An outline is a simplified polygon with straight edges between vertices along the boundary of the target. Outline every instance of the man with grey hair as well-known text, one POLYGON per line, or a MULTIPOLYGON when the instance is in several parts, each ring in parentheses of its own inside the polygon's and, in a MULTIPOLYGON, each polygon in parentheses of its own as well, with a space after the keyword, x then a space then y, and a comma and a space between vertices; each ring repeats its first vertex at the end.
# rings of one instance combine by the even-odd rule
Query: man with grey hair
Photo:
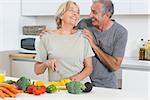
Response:
POLYGON ((120 68, 122 60, 123 60, 125 50, 127 39, 127 35, 128 33, 126 29, 118 23, 110 18, 112 17, 112 16, 114 12, 114 7, 112 2, 110 1, 112 0, 93 0, 93 5, 92 3, 91 9, 90 18, 86 19, 83 19, 79 22, 78 27, 80 29, 84 29, 83 32, 86 38, 88 39, 91 46, 96 55, 97 56, 93 57, 93 72, 90 76, 92 82, 94 86, 100 87, 113 88, 118 88, 117 85, 117 80, 115 75, 114 72, 120 68))

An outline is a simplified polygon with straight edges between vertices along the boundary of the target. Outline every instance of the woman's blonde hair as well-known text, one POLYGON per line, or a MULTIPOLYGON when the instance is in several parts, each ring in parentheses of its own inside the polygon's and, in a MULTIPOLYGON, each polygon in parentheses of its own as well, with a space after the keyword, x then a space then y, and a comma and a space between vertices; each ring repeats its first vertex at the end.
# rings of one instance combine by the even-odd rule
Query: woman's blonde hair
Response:
POLYGON ((62 22, 61 16, 62 17, 66 11, 68 11, 68 9, 69 9, 71 4, 73 4, 77 6, 79 10, 79 7, 76 2, 72 1, 68 1, 66 2, 61 4, 58 9, 56 13, 56 18, 55 18, 57 26, 57 29, 61 28, 62 22))

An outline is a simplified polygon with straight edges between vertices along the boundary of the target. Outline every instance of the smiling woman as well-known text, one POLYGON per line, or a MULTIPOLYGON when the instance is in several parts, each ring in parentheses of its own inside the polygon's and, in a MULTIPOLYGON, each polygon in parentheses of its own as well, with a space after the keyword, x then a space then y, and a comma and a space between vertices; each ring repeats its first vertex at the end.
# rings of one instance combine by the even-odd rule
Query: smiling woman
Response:
POLYGON ((80 11, 78 6, 75 2, 71 1, 69 1, 62 4, 61 5, 58 10, 56 15, 56 19, 57 29, 49 32, 42 36, 38 46, 36 50, 37 50, 36 61, 37 61, 35 65, 35 72, 38 76, 38 74, 43 74, 47 68, 49 71, 49 81, 58 81, 64 79, 70 79, 74 81, 77 81, 90 82, 90 80, 89 76, 91 73, 93 68, 92 67, 92 59, 91 59, 94 54, 87 39, 85 38, 84 37, 81 31, 76 29, 76 23, 78 22, 80 15, 80 11))

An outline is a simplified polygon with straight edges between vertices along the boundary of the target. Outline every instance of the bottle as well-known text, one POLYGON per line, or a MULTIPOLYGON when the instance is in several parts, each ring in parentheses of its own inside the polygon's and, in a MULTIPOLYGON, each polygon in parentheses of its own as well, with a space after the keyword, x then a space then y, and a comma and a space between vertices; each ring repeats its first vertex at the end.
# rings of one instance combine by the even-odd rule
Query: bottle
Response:
POLYGON ((141 39, 141 42, 139 52, 139 60, 145 60, 145 44, 144 39, 141 39))
POLYGON ((145 57, 145 59, 150 61, 150 40, 148 40, 146 44, 145 57))
POLYGON ((150 40, 148 40, 146 44, 146 49, 150 49, 150 40))

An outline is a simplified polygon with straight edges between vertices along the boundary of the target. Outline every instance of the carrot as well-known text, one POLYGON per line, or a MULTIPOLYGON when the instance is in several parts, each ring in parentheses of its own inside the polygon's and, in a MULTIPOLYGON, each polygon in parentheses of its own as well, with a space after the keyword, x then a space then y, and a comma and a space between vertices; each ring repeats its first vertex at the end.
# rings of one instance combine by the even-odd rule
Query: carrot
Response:
POLYGON ((16 95, 14 94, 6 88, 2 87, 0 87, 0 91, 1 90, 7 94, 12 97, 16 97, 16 95))
POLYGON ((0 90, 0 98, 4 98, 5 96, 2 90, 0 90))
POLYGON ((12 93, 16 94, 21 93, 23 93, 23 91, 15 89, 16 88, 6 88, 9 89, 12 93))
POLYGON ((3 92, 5 97, 11 97, 9 95, 3 92))
POLYGON ((3 86, 1 87, 6 87, 15 88, 15 87, 9 84, 4 83, 0 83, 0 87, 3 86))
POLYGON ((13 86, 8 84, 0 84, 0 87, 4 87, 8 89, 15 94, 22 93, 24 91, 18 90, 13 86))

